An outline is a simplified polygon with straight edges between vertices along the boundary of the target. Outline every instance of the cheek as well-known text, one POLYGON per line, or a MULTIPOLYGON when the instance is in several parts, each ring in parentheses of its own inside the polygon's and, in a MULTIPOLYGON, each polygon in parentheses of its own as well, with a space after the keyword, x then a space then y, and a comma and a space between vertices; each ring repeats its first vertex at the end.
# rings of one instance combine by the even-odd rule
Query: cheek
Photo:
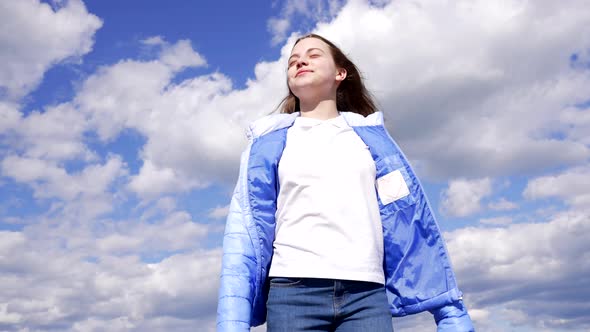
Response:
POLYGON ((331 73, 337 73, 338 71, 338 70, 334 63, 330 63, 326 64, 326 70, 331 73))
POLYGON ((318 71, 320 71, 325 74, 330 74, 336 71, 336 69, 334 65, 327 61, 320 61, 322 62, 317 62, 315 65, 318 71))
POLYGON ((287 69, 287 74, 289 77, 293 76, 296 72, 296 66, 292 66, 287 69))
POLYGON ((294 88, 293 87, 293 80, 290 75, 289 75, 287 79, 287 84, 290 89, 294 88))
POLYGON ((298 70, 296 67, 291 67, 287 72, 287 80, 288 86, 292 86, 290 85, 295 84, 295 82, 297 79, 295 76, 298 70))

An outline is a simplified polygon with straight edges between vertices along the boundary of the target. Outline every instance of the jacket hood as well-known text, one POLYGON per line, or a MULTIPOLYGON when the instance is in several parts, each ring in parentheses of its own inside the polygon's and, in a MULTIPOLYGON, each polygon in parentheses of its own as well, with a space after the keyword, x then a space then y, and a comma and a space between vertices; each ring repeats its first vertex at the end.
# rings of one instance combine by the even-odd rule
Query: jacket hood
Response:
MULTIPOLYGON (((247 136, 249 140, 252 140, 274 131, 291 126, 299 115, 300 117, 300 112, 295 112, 290 114, 272 114, 259 119, 250 124, 247 131, 247 136)), ((383 112, 376 112, 365 117, 361 114, 350 112, 340 112, 349 126, 353 127, 370 126, 378 126, 383 125, 383 112)))

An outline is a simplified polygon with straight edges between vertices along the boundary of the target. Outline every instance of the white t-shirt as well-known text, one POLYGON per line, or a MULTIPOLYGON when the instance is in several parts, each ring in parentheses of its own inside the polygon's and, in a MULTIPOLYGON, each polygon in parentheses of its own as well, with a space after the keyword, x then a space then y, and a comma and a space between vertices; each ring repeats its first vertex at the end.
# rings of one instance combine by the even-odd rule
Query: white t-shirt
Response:
POLYGON ((356 280, 384 283, 383 262, 383 241, 382 226, 375 188, 375 164, 367 147, 341 115, 332 119, 326 120, 298 117, 287 133, 286 145, 278 167, 280 190, 278 196, 276 218, 276 237, 273 245, 274 251, 269 276, 278 277, 299 277, 356 280))

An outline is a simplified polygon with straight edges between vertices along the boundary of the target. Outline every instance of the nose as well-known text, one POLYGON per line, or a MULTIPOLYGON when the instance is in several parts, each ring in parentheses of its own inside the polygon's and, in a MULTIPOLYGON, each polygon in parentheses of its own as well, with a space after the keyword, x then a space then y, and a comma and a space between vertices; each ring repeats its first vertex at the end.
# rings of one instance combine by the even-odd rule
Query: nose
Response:
POLYGON ((308 62, 306 58, 305 57, 302 57, 298 58, 296 65, 298 69, 299 68, 300 68, 305 65, 308 65, 308 62))

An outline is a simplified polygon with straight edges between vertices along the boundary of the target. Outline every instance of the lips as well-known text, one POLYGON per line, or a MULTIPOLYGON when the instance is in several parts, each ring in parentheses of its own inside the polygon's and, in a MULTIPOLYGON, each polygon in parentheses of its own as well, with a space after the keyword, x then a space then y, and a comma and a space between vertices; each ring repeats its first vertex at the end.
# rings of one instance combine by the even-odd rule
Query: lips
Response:
POLYGON ((306 69, 301 70, 297 71, 297 72, 295 76, 296 77, 300 75, 308 72, 312 72, 313 71, 306 69))

